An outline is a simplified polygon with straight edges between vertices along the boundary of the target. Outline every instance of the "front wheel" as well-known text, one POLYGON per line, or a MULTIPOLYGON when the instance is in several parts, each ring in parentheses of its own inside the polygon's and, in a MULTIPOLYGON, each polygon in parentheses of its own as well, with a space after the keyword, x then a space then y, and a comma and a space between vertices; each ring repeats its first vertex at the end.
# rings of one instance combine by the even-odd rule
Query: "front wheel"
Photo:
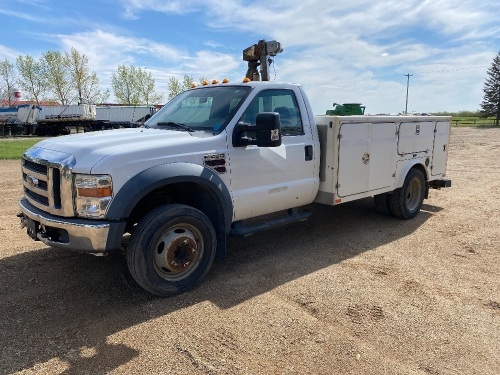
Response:
POLYGON ((205 276, 213 263, 216 247, 216 235, 211 221, 200 211, 189 206, 177 204, 172 204, 160 207, 148 213, 139 223, 132 234, 127 251, 127 262, 130 273, 134 279, 143 289, 157 296, 171 296, 185 292, 196 286, 205 276))
POLYGON ((411 169, 408 173, 402 187, 394 191, 390 202, 393 215, 403 219, 412 219, 417 215, 421 207, 425 196, 426 184, 425 178, 422 172, 417 169, 411 169))

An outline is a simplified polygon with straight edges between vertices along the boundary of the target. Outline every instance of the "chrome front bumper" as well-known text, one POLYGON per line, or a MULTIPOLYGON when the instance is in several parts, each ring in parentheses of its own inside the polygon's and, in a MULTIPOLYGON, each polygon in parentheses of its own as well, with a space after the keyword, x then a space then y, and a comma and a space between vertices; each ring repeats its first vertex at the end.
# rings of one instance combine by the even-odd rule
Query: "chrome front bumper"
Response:
POLYGON ((120 249, 122 237, 126 223, 121 221, 111 221, 95 220, 76 218, 67 218, 51 215, 33 206, 23 197, 19 202, 21 213, 18 215, 21 219, 21 225, 27 228, 28 235, 33 239, 42 241, 45 245, 56 248, 93 253, 103 253, 120 249))

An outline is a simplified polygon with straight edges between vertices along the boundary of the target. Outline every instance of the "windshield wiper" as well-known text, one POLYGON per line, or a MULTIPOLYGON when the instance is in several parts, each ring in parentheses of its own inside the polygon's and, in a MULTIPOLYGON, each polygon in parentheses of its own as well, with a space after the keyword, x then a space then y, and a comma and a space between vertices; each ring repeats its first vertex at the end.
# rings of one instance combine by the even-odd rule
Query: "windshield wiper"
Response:
POLYGON ((194 130, 188 126, 184 124, 180 123, 172 122, 173 121, 169 121, 167 122, 159 122, 155 125, 160 126, 168 126, 174 128, 183 130, 191 132, 195 131, 194 130))

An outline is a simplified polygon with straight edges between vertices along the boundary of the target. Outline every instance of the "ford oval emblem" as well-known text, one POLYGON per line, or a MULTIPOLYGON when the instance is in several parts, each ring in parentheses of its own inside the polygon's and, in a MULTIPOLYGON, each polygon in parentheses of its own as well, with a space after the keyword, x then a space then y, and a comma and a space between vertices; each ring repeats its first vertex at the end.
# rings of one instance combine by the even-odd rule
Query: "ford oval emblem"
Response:
POLYGON ((39 180, 35 177, 31 175, 27 175, 26 177, 26 181, 27 183, 31 188, 38 187, 39 180))

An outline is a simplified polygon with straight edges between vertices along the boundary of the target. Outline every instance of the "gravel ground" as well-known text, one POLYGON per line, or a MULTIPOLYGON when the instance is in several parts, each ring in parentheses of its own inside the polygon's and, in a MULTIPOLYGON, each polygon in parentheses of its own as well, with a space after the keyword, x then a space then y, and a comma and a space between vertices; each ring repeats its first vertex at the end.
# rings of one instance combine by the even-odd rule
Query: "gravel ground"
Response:
POLYGON ((135 374, 144 373, 169 374, 500 374, 500 192, 498 158, 500 151, 500 129, 453 128, 447 176, 454 182, 451 189, 433 190, 416 219, 405 221, 380 215, 374 210, 371 200, 363 200, 334 207, 312 205, 313 217, 306 222, 287 226, 242 239, 229 239, 227 260, 216 262, 205 281, 194 291, 169 299, 151 298, 129 282, 123 257, 116 255, 100 258, 52 249, 31 241, 18 226, 17 201, 21 193, 19 161, 0 161, 0 203, 3 209, 0 213, 0 373, 41 374, 135 374))

